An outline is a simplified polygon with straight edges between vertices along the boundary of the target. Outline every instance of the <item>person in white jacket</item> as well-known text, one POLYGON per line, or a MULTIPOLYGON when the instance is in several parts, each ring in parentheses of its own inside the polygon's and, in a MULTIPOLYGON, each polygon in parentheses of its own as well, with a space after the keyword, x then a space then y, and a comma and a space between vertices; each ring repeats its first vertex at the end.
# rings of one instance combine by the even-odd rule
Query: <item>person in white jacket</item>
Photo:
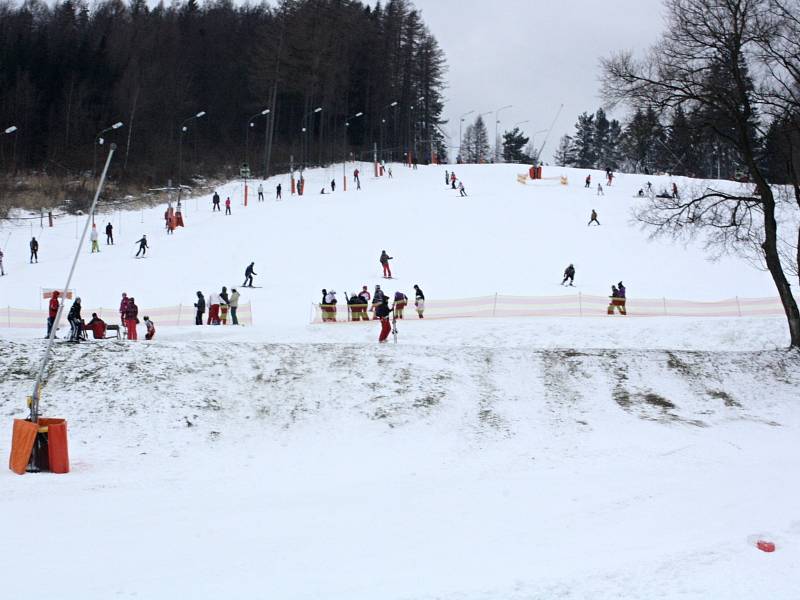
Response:
POLYGON ((98 239, 99 239, 98 232, 95 225, 93 223, 92 228, 90 235, 91 245, 91 253, 98 252, 99 254, 100 250, 98 239))

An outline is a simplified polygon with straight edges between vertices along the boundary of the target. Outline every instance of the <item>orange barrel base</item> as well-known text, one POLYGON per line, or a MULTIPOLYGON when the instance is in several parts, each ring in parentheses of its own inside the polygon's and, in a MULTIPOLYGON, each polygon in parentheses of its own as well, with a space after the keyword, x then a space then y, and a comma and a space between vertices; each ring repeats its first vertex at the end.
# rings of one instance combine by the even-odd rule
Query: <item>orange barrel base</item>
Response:
POLYGON ((10 469, 19 475, 25 473, 39 435, 39 442, 36 448, 37 454, 37 465, 41 470, 61 474, 69 472, 69 463, 67 433, 67 424, 65 419, 55 418, 40 418, 38 423, 18 419, 14 421, 11 456, 9 462, 10 469))

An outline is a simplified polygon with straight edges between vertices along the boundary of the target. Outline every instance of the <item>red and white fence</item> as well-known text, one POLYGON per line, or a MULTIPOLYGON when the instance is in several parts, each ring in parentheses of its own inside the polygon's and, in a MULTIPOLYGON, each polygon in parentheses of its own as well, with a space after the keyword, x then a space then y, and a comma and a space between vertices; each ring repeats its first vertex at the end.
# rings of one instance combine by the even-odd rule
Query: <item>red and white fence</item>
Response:
MULTIPOLYGON (((196 309, 191 305, 178 305, 169 307, 139 308, 140 319, 145 315, 149 316, 157 327, 171 327, 194 326, 195 322, 196 309)), ((0 309, 0 328, 46 328, 48 310, 23 309, 7 307, 0 309)), ((87 322, 91 317, 92 313, 97 313, 100 318, 110 324, 118 324, 120 320, 118 308, 89 308, 83 307, 81 311, 83 317, 87 322)), ((242 325, 252 325, 253 321, 251 303, 239 305, 237 312, 238 321, 242 325)), ((67 305, 62 316, 62 325, 66 318, 67 305)), ((207 312, 204 316, 204 323, 207 318, 207 312)), ((227 323, 231 323, 229 314, 227 323)))
MULTIPOLYGON (((587 295, 579 293, 575 295, 535 297, 500 295, 448 300, 425 300, 424 319, 514 317, 592 317, 607 316, 610 297, 587 295)), ((784 315, 783 308, 778 298, 737 298, 708 302, 661 298, 628 298, 625 306, 628 317, 771 317, 784 315)), ((336 321, 346 322, 351 321, 346 301, 335 306, 336 321)), ((312 304, 311 323, 323 323, 322 310, 320 304, 312 304)), ((407 318, 416 315, 412 299, 405 309, 407 318)))

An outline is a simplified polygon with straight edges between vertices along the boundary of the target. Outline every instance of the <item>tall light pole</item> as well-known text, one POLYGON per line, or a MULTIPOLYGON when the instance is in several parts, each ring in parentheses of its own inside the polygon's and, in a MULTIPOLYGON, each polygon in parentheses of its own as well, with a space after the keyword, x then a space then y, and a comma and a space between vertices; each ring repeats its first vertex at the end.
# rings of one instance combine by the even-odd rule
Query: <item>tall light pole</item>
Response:
POLYGON ((386 121, 383 117, 383 113, 389 108, 393 108, 398 105, 398 101, 393 101, 382 108, 379 114, 380 120, 380 159, 383 160, 384 148, 384 125, 386 121))
MULTIPOLYGON (((18 128, 14 125, 8 127, 2 132, 5 134, 10 134, 18 131, 18 128)), ((16 146, 16 137, 15 140, 14 146, 16 146)), ((15 151, 14 153, 14 159, 15 157, 15 151)), ((0 146, 1 149, 3 147, 1 146, 0 146)), ((4 159, 3 157, 3 161, 4 163, 4 159)))
POLYGON ((512 105, 506 105, 495 110, 495 153, 493 162, 497 163, 499 160, 499 124, 500 122, 499 117, 499 113, 502 111, 512 107, 512 105))
POLYGON ((463 159, 463 134, 462 130, 464 121, 465 121, 465 117, 471 115, 476 111, 472 110, 460 116, 459 123, 459 158, 463 159))
POLYGON ((96 134, 93 145, 93 161, 92 178, 96 177, 96 163, 97 145, 104 145, 104 140, 101 136, 107 132, 121 128, 124 124, 121 122, 117 122, 110 126, 105 128, 96 134))
POLYGON ((301 130, 303 134, 303 148, 302 167, 305 168, 306 166, 308 150, 307 135, 307 117, 312 114, 316 114, 321 112, 323 110, 322 107, 317 107, 309 111, 304 114, 302 120, 302 126, 301 130))
POLYGON ((180 193, 182 178, 182 143, 183 135, 189 128, 185 125, 191 120, 200 118, 206 115, 206 111, 202 110, 182 121, 179 128, 179 141, 178 174, 179 199, 180 197, 180 193))
POLYGON ((356 118, 360 118, 364 115, 363 111, 359 111, 354 115, 346 119, 344 124, 343 137, 343 191, 347 191, 347 177, 346 173, 347 153, 347 145, 348 129, 350 125, 350 121, 356 118))
POLYGON ((246 131, 245 156, 245 162, 249 167, 249 129, 255 126, 253 120, 259 116, 266 115, 270 113, 270 109, 265 109, 255 114, 248 118, 247 123, 246 131))

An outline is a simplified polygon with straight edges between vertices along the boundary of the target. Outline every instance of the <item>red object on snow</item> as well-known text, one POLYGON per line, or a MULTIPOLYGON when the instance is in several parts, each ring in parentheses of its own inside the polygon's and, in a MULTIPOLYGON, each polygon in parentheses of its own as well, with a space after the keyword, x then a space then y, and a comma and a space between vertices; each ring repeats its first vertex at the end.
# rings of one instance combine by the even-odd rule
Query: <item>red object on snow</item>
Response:
POLYGON ((762 540, 758 540, 756 545, 759 550, 770 553, 775 551, 775 544, 772 542, 762 540))

